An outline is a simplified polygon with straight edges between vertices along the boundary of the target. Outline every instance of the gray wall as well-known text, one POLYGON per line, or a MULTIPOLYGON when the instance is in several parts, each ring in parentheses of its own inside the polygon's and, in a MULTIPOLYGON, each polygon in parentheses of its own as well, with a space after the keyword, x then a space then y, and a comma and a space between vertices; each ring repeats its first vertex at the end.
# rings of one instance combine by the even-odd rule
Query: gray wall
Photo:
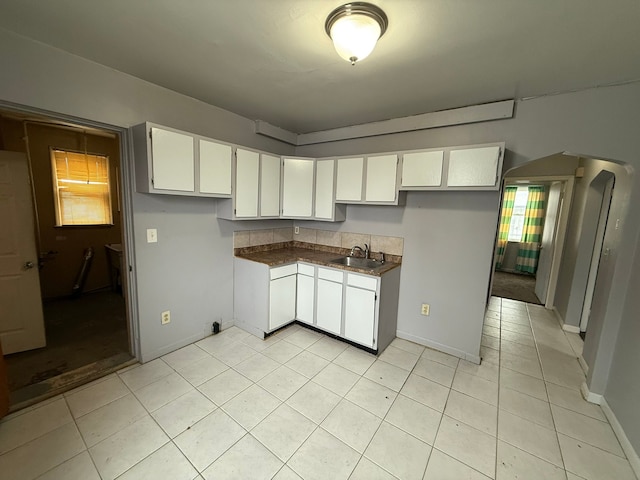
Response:
MULTIPOLYGON (((347 231, 372 230, 405 236, 407 264, 415 262, 416 266, 403 269, 399 330, 471 356, 477 355, 498 213, 498 192, 410 193, 406 208, 380 207, 349 207, 346 223, 339 227, 347 231), (437 313, 454 309, 459 315, 420 317, 416 306, 423 301, 431 301, 437 313), (441 256, 448 259, 443 270, 441 256)), ((154 197, 150 195, 134 194, 134 225, 136 264, 140 294, 138 309, 143 326, 143 357, 150 358, 203 334, 203 316, 225 317, 231 313, 231 295, 219 279, 231 276, 232 228, 260 228, 257 224, 233 226, 215 218, 214 203, 208 200, 154 197), (176 315, 169 327, 161 327, 157 313, 163 308, 157 303, 171 293, 175 305, 168 305, 176 315), (150 246, 143 241, 146 227, 158 226, 159 244, 150 246)), ((0 30, 0 99, 126 127, 146 120, 278 153, 292 153, 290 148, 278 142, 254 135, 251 121, 33 41, 0 30)), ((295 153, 322 156, 504 141, 508 144, 505 169, 562 151, 570 151, 593 158, 614 159, 640 168, 640 145, 637 134, 640 117, 640 83, 519 101, 513 119, 297 148, 295 153)), ((636 338, 640 304, 636 300, 638 260, 630 262, 638 241, 640 215, 623 216, 620 230, 611 237, 609 263, 598 290, 604 293, 594 298, 597 314, 590 322, 601 322, 614 341, 609 353, 613 352, 622 319, 621 341, 636 338), (628 290, 632 266, 635 270, 635 290, 628 290)), ((632 364, 617 360, 611 371, 612 378, 627 378, 626 390, 611 388, 613 412, 620 413, 629 432, 640 431, 640 417, 626 414, 637 404, 636 392, 640 381, 632 364)), ((630 205, 640 205, 639 179, 634 176, 632 193, 620 203, 624 214, 630 205)), ((619 356, 629 355, 637 362, 637 353, 629 353, 626 343, 619 356)))
MULTIPOLYGON (((216 200, 133 193, 135 257, 135 274, 137 278, 141 356, 145 361, 201 338, 210 332, 212 320, 232 321, 233 230, 287 225, 282 222, 234 223, 216 218, 216 200), (146 244, 146 228, 158 228, 158 244, 146 244), (172 322, 165 326, 160 325, 160 312, 170 309, 172 322)), ((32 42, 0 29, 0 100, 8 101, 122 127, 129 127, 145 121, 149 121, 231 142, 278 153, 293 153, 293 147, 254 134, 252 121, 229 112, 33 41, 32 42)))
MULTIPOLYGON (((405 250, 405 261, 415 264, 416 268, 403 268, 398 330, 427 340, 432 344, 443 344, 472 356, 478 354, 480 338, 478 332, 483 319, 484 305, 474 301, 486 295, 498 212, 498 192, 473 193, 469 192, 431 193, 411 194, 424 200, 414 200, 406 207, 406 213, 416 204, 417 213, 404 216, 398 228, 405 237, 406 244, 421 245, 424 250, 450 255, 447 268, 433 269, 426 257, 410 257, 410 250, 405 250), (444 209, 454 205, 466 205, 455 218, 464 224, 476 225, 475 220, 481 215, 485 222, 463 235, 424 236, 433 209, 440 209, 437 195, 445 195, 444 209), (435 299, 435 307, 445 315, 440 321, 420 316, 418 307, 425 297, 435 299), (464 290, 450 289, 463 274, 471 280, 464 290), (428 291, 415 286, 426 284, 433 288, 428 291)), ((640 111, 629 104, 640 100, 640 85, 634 84, 621 87, 597 89, 518 102, 514 119, 352 140, 298 148, 296 154, 326 156, 481 143, 505 140, 508 150, 505 159, 505 171, 530 161, 566 151, 607 159, 614 159, 636 165, 640 163, 640 151, 633 125, 640 121, 640 111)), ((618 250, 628 252, 633 248, 633 237, 639 226, 638 218, 630 217, 611 244, 614 269, 602 289, 615 292, 616 302, 600 299, 607 308, 598 322, 612 322, 614 332, 622 314, 621 308, 626 292, 626 280, 630 274, 629 263, 614 261, 618 250)), ((346 222, 339 228, 357 232, 357 228, 381 228, 374 220, 385 207, 350 207, 346 222)), ((620 203, 620 215, 624 214, 630 199, 629 195, 620 203)), ((562 166, 561 171, 573 171, 575 159, 568 158, 572 168, 562 166)), ((640 190, 636 187, 634 204, 639 203, 640 190)))
MULTIPOLYGON (((609 216, 612 220, 609 229, 608 245, 618 243, 617 235, 615 231, 615 220, 623 216, 631 187, 631 182, 626 168, 616 163, 592 159, 581 159, 580 164, 584 169, 584 176, 576 179, 574 187, 574 197, 565 240, 565 247, 559 275, 558 288, 556 295, 556 308, 566 324, 575 326, 579 325, 581 316, 585 290, 590 267, 592 244, 589 240, 589 235, 595 235, 595 225, 586 225, 593 227, 590 231, 585 230, 585 215, 598 216, 600 211, 593 212, 594 206, 588 206, 590 186, 594 179, 604 170, 608 171, 616 176, 616 183, 612 198, 609 216)), ((595 208, 600 209, 598 204, 595 208)))
POLYGON ((404 238, 404 247, 398 318, 398 335, 472 360, 477 361, 493 251, 493 235, 476 235, 476 232, 484 232, 487 224, 496 228, 498 216, 498 192, 408 192, 406 207, 348 205, 346 222, 335 225, 319 222, 304 222, 304 226, 380 235, 400 236, 404 238), (421 316, 420 309, 422 302, 431 304, 429 317, 421 316))
MULTIPOLYGON (((589 386, 593 393, 604 393, 609 373, 627 378, 630 393, 640 387, 640 377, 634 374, 634 366, 621 362, 611 367, 616 338, 634 334, 629 323, 640 317, 637 301, 631 298, 638 293, 628 288, 632 265, 630 261, 637 243, 640 217, 632 212, 640 203, 640 179, 632 173, 640 167, 640 145, 636 132, 640 119, 640 83, 518 101, 514 119, 367 138, 299 148, 296 154, 324 156, 376 152, 501 141, 505 141, 508 151, 505 160, 505 170, 539 158, 566 151, 585 157, 625 162, 624 171, 628 186, 612 208, 611 218, 621 220, 618 230, 608 231, 605 242, 610 253, 601 269, 592 305, 591 330, 599 333, 598 338, 587 338, 586 349, 597 348, 598 354, 590 368, 589 386)), ((431 344, 441 343, 472 355, 478 351, 480 339, 478 333, 483 317, 483 305, 463 300, 481 298, 487 290, 492 243, 495 234, 498 211, 498 194, 487 193, 481 202, 476 193, 447 193, 446 205, 475 205, 457 216, 457 221, 473 223, 478 215, 486 220, 473 231, 473 235, 453 236, 425 235, 425 224, 441 206, 430 199, 439 193, 415 193, 424 200, 413 200, 409 206, 420 204, 417 213, 406 217, 398 227, 408 244, 421 245, 424 250, 447 253, 449 261, 446 269, 431 269, 428 261, 405 249, 405 261, 419 268, 403 268, 398 330, 411 332, 416 338, 427 337, 431 344), (436 299, 438 312, 455 311, 458 317, 449 316, 438 325, 424 317, 420 318, 417 306, 425 296, 436 299), (464 284, 464 290, 449 288, 463 274, 474 280, 464 284), (414 287, 426 283, 431 290, 414 287), (474 252, 461 257, 456 252, 474 252)), ((373 217, 371 207, 349 207, 347 220, 341 228, 357 232, 357 227, 372 228, 377 225, 365 221, 363 217, 373 217)), ((620 392, 614 408, 630 412, 637 404, 637 396, 620 392)), ((628 415, 624 427, 634 431, 640 431, 640 417, 628 415)), ((570 293, 570 281, 564 278, 563 288, 570 293)), ((571 272, 571 266, 565 266, 564 272, 571 272)), ((637 440, 633 446, 640 451, 637 440)))
POLYGON ((640 397, 640 376, 637 372, 637 368, 640 363, 640 348, 638 348, 638 342, 640 338, 640 285, 640 239, 638 239, 632 270, 632 275, 629 282, 629 292, 636 292, 627 296, 621 328, 621 333, 618 337, 613 360, 610 371, 608 385, 605 392, 605 399, 614 412, 636 452, 640 453, 640 424, 638 412, 638 401, 640 397))

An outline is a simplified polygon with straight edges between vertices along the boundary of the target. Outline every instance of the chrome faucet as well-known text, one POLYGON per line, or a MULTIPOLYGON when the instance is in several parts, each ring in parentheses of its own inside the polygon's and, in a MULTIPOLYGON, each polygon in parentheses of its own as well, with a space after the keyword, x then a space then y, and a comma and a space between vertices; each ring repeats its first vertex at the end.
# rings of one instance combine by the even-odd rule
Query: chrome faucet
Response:
POLYGON ((363 258, 368 259, 370 254, 370 252, 369 245, 365 243, 364 245, 364 249, 361 247, 357 245, 352 247, 351 251, 350 256, 354 256, 356 250, 363 252, 363 258))

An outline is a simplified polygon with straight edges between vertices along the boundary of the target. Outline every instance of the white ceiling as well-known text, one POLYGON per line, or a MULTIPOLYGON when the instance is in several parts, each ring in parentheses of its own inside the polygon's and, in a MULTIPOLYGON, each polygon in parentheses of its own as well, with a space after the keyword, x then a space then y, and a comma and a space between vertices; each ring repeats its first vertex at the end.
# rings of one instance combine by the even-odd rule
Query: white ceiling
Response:
POLYGON ((384 9, 389 18, 389 28, 370 57, 354 67, 338 57, 323 29, 327 13, 343 3, 339 0, 4 0, 0 1, 0 28, 6 29, 256 120, 260 119, 298 133, 320 130, 506 99, 527 97, 640 79, 640 1, 631 0, 369 0, 384 9))

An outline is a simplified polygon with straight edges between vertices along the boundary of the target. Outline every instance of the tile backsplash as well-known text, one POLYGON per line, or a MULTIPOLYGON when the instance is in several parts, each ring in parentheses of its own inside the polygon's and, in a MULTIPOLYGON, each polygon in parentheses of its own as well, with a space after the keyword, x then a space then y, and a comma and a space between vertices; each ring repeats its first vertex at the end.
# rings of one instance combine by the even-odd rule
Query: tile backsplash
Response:
POLYGON ((403 256, 404 239, 400 237, 383 236, 349 232, 332 231, 299 227, 299 233, 294 235, 294 227, 283 228, 239 231, 234 232, 233 248, 240 248, 295 241, 349 249, 356 245, 363 247, 365 243, 369 244, 371 252, 382 252, 386 254, 399 256, 403 256))

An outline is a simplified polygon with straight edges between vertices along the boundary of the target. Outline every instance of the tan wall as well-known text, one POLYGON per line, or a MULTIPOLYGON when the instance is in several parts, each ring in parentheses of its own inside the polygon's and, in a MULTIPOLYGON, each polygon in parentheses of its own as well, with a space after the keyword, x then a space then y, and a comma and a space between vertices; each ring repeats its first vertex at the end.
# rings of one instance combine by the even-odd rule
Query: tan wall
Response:
MULTIPOLYGON (((84 292, 108 286, 110 282, 106 253, 104 245, 108 243, 121 243, 121 215, 118 209, 118 190, 116 182, 119 172, 119 148, 117 139, 87 134, 87 152, 101 154, 109 156, 111 186, 112 190, 113 226, 71 227, 56 227, 52 173, 49 148, 53 147, 84 152, 84 133, 51 126, 27 123, 27 129, 40 234, 39 245, 39 252, 57 252, 44 256, 43 268, 40 269, 40 279, 43 298, 52 298, 70 295, 77 275, 82 263, 84 250, 88 247, 93 247, 95 252, 91 268, 85 284, 84 292)), ((25 151, 23 122, 0 118, 1 143, 5 150, 25 151)))

